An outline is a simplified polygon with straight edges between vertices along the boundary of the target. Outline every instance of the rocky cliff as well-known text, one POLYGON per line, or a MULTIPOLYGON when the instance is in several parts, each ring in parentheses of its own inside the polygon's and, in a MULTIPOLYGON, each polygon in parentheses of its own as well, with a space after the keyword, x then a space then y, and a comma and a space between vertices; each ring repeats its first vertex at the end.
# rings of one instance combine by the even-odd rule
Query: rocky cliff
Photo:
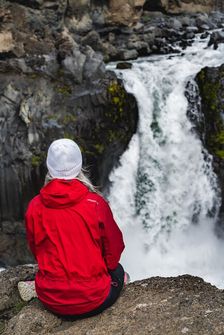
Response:
POLYGON ((224 65, 214 68, 205 68, 201 70, 196 79, 199 88, 199 92, 201 99, 201 113, 203 117, 198 125, 200 129, 201 138, 205 147, 213 157, 213 164, 215 172, 218 177, 221 193, 221 197, 222 201, 220 210, 221 214, 221 221, 223 221, 224 209, 224 124, 223 115, 224 111, 223 107, 224 93, 224 65))
POLYGON ((0 123, 1 130, 0 135, 1 168, 0 173, 0 259, 3 264, 17 264, 32 259, 26 247, 23 219, 25 209, 29 200, 38 192, 43 182, 46 171, 45 162, 47 148, 52 140, 62 137, 74 139, 79 143, 84 157, 84 166, 89 168, 92 180, 102 188, 107 185, 109 173, 127 146, 137 126, 138 115, 136 102, 133 96, 127 93, 122 84, 113 73, 106 71, 102 53, 93 50, 88 43, 80 44, 80 40, 85 32, 90 29, 88 24, 80 26, 75 20, 76 15, 80 15, 82 7, 85 8, 85 1, 81 4, 76 13, 77 2, 57 1, 45 2, 44 1, 1 1, 0 12, 0 123))
POLYGON ((224 306, 223 291, 205 282, 200 278, 186 275, 173 278, 161 278, 157 277, 135 282, 130 284, 125 288, 117 302, 109 309, 98 316, 78 321, 69 322, 61 319, 46 311, 39 301, 35 299, 27 304, 20 300, 17 289, 18 280, 31 279, 37 269, 26 266, 19 266, 0 273, 0 333, 6 335, 35 335, 33 334, 46 335, 54 334, 61 335, 71 335, 75 334, 80 335, 113 335, 124 334, 134 335, 138 334, 142 335, 146 334, 159 335, 163 334, 170 335, 180 335, 184 334, 199 335, 219 335, 223 334, 224 324, 224 316, 223 312, 224 306))

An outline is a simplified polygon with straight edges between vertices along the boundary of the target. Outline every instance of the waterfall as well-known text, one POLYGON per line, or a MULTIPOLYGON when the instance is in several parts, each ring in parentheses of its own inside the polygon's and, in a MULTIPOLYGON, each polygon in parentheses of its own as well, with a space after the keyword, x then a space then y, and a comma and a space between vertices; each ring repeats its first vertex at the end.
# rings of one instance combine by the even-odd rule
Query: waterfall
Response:
POLYGON ((186 85, 204 66, 218 66, 224 63, 224 45, 220 46, 217 50, 206 48, 207 40, 202 41, 198 35, 193 45, 185 50, 183 54, 156 56, 134 60, 132 70, 115 70, 115 64, 109 65, 123 81, 127 90, 136 96, 139 109, 139 123, 137 133, 133 136, 128 149, 120 159, 120 166, 111 173, 110 179, 112 183, 109 199, 116 220, 123 232, 126 244, 126 248, 121 261, 133 280, 157 275, 162 276, 174 276, 186 273, 199 276, 219 287, 224 287, 224 260, 222 256, 224 251, 224 241, 218 239, 214 232, 214 226, 220 203, 216 177, 212 169, 212 158, 203 148, 200 140, 193 130, 193 126, 187 116, 188 101, 185 96, 186 85))

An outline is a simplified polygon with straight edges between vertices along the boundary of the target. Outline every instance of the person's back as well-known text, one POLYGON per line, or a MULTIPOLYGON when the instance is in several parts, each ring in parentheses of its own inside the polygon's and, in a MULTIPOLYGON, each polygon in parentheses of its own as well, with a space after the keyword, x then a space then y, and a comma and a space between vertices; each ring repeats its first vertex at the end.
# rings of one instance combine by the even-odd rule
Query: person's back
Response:
POLYGON ((53 142, 48 152, 47 164, 52 180, 43 187, 40 192, 30 203, 26 215, 27 238, 31 249, 37 260, 39 268, 36 278, 36 290, 39 298, 47 308, 56 313, 63 315, 81 315, 96 310, 103 304, 111 294, 111 276, 109 272, 116 269, 124 246, 122 235, 114 220, 108 204, 99 194, 90 191, 88 187, 76 178, 81 172, 80 156, 76 144, 70 140, 63 139, 53 142), (66 155, 70 157, 70 165, 66 163, 66 155), (78 168, 74 168, 74 163, 78 161, 78 168), (68 173, 71 165, 73 173, 68 173), (64 168, 58 170, 58 166, 64 168), (71 157, 73 153, 75 160, 71 157))

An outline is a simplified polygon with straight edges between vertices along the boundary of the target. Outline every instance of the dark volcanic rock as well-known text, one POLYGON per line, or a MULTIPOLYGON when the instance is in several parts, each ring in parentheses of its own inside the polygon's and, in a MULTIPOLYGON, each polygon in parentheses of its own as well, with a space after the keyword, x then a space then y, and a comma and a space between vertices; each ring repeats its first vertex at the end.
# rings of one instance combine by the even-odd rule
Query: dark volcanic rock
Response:
MULTIPOLYGON (((22 220, 27 203, 38 191, 43 182, 46 171, 45 162, 47 148, 52 140, 62 137, 70 138, 76 140, 81 147, 84 158, 84 166, 88 167, 93 181, 102 187, 106 186, 109 173, 126 147, 132 135, 136 131, 137 119, 137 108, 135 100, 131 95, 127 94, 122 85, 113 74, 108 74, 99 82, 77 87, 59 70, 58 77, 52 78, 40 73, 34 73, 30 75, 20 74, 1 74, 0 94, 1 134, 1 141, 0 145, 2 155, 1 166, 0 201, 1 205, 0 209, 1 221, 13 226, 12 222, 22 220)), ((13 264, 21 260, 21 253, 17 249, 23 244, 24 236, 19 228, 18 231, 14 230, 14 234, 20 239, 20 243, 15 243, 13 253, 9 262, 9 244, 11 245, 14 239, 6 238, 12 233, 2 230, 1 259, 3 263, 13 264)))
POLYGON ((116 67, 118 69, 124 69, 122 70, 127 69, 131 69, 132 67, 132 63, 125 62, 121 62, 117 64, 116 67))
POLYGON ((0 150, 1 154, 0 169, 0 229, 1 233, 0 246, 0 261, 6 265, 13 265, 32 260, 26 247, 23 219, 25 210, 28 202, 39 190, 43 183, 46 171, 45 162, 47 148, 52 140, 62 137, 70 138, 76 140, 81 147, 84 158, 84 164, 89 170, 93 182, 103 188, 107 187, 108 175, 127 146, 137 126, 137 105, 134 97, 127 93, 114 74, 106 71, 102 53, 93 50, 90 45, 94 46, 97 40, 101 48, 98 33, 87 35, 84 39, 83 34, 90 22, 83 19, 89 5, 88 1, 79 1, 80 7, 77 1, 66 1, 62 0, 51 2, 37 1, 15 1, 11 2, 2 0, 0 10, 0 129, 0 150))
MULTIPOLYGON (((82 320, 71 322, 65 321, 46 311, 37 299, 32 301, 25 306, 17 300, 18 294, 15 283, 22 279, 19 273, 22 268, 17 267, 7 272, 0 274, 0 296, 6 296, 5 290, 8 286, 12 301, 8 297, 8 314, 4 317, 0 316, 1 324, 5 335, 28 335, 33 334, 48 335, 52 334, 65 335, 71 335, 75 334, 80 335, 110 335, 125 334, 134 335, 139 334, 144 335, 148 334, 157 335, 165 334, 170 335, 192 334, 193 335, 221 335, 224 328, 224 317, 223 310, 224 306, 223 291, 216 288, 205 282, 200 278, 186 275, 173 278, 163 278, 157 277, 135 282, 127 285, 116 304, 98 316, 82 320), (10 275, 13 280, 10 280, 10 275)), ((6 307, 3 307, 2 312, 4 313, 6 307)))
POLYGON ((214 68, 209 68, 207 67, 201 70, 197 76, 196 81, 198 85, 201 98, 201 110, 203 114, 204 118, 204 132, 202 138, 204 145, 208 152, 213 155, 214 161, 214 169, 218 177, 221 190, 222 199, 221 212, 222 216, 224 212, 224 109, 223 105, 224 99, 224 65, 214 68))
POLYGON ((217 49, 219 44, 222 43, 224 43, 224 31, 215 31, 217 32, 213 32, 210 37, 208 44, 208 48, 209 46, 213 46, 214 49, 217 49))

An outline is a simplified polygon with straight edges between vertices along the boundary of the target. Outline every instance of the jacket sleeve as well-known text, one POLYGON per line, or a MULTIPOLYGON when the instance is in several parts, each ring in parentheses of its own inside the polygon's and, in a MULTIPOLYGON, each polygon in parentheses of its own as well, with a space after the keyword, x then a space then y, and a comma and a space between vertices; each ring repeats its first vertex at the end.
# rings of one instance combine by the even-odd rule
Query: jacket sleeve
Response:
POLYGON ((35 246, 34 239, 34 219, 32 211, 32 203, 29 204, 31 205, 29 205, 25 215, 26 233, 27 241, 30 249, 35 258, 36 258, 35 246))
POLYGON ((99 226, 101 234, 102 250, 103 256, 108 269, 109 270, 115 270, 118 265, 119 259, 120 261, 121 254, 125 247, 122 234, 118 226, 115 221, 111 210, 107 202, 103 198, 99 206, 98 212, 99 220, 99 226))

